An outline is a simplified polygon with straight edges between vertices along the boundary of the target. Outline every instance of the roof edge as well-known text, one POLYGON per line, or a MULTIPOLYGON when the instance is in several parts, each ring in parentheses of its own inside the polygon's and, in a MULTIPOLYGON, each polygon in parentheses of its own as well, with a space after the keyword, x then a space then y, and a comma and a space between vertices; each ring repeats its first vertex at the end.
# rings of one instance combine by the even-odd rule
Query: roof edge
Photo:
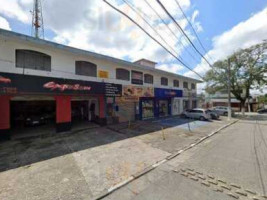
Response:
MULTIPOLYGON (((134 63, 117 58, 112 57, 110 56, 97 53, 86 50, 84 50, 69 46, 61 44, 46 40, 37 38, 16 32, 3 29, 0 28, 0 35, 8 37, 13 37, 13 38, 22 40, 35 43, 36 44, 42 45, 46 45, 62 50, 68 51, 72 53, 79 54, 83 54, 85 55, 94 57, 98 59, 104 59, 107 61, 114 62, 123 65, 127 65, 133 67, 139 68, 140 70, 144 70, 153 71, 166 74, 171 76, 185 79, 193 81, 198 83, 202 83, 203 81, 196 79, 177 74, 158 69, 145 66, 134 63)), ((149 61, 152 62, 154 61, 149 61)))

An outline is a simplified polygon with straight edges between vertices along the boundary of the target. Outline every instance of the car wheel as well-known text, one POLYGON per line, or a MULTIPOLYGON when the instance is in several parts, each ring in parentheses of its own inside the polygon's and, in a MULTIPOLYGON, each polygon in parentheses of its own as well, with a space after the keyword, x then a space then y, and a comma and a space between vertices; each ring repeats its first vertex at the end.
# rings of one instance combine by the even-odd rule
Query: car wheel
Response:
POLYGON ((187 115, 183 114, 182 113, 181 118, 186 118, 186 116, 187 115))
POLYGON ((199 119, 199 120, 204 121, 205 119, 202 115, 199 119))
POLYGON ((224 116, 227 116, 228 114, 228 112, 224 112, 224 116))

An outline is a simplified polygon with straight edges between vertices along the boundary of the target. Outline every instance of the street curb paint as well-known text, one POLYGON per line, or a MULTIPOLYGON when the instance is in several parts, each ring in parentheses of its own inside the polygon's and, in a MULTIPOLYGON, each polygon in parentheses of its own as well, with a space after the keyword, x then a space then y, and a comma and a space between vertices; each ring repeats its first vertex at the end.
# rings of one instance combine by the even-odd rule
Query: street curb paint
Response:
MULTIPOLYGON (((229 123, 218 129, 207 136, 201 138, 198 142, 191 144, 183 149, 179 150, 179 151, 172 154, 168 156, 164 159, 146 168, 142 171, 137 173, 136 174, 131 176, 127 179, 103 192, 102 194, 95 198, 94 199, 94 200, 98 200, 102 199, 115 191, 131 182, 136 179, 142 176, 155 169, 162 164, 176 157, 187 150, 188 150, 199 144, 205 140, 209 138, 222 130, 234 124, 240 120, 236 120, 236 121, 229 123)), ((204 184, 204 182, 201 183, 209 187, 209 184, 204 184)))
POLYGON ((134 177, 132 176, 130 177, 129 178, 114 186, 108 189, 108 192, 111 192, 116 190, 120 188, 128 183, 134 179, 134 177))
POLYGON ((152 165, 153 168, 155 168, 164 163, 168 160, 166 159, 163 160, 152 165))
POLYGON ((152 166, 150 166, 146 168, 140 172, 139 172, 132 176, 136 179, 151 171, 155 168, 152 166))

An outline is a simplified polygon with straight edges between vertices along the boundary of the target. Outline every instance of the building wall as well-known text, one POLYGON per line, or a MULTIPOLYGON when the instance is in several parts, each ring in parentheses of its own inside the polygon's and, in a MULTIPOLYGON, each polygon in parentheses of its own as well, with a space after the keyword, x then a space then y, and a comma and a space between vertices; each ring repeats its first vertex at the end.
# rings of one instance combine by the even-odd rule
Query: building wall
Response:
MULTIPOLYGON (((141 70, 137 68, 136 69, 128 66, 106 61, 92 57, 78 54, 55 48, 53 48, 45 44, 41 45, 36 44, 25 41, 13 39, 0 38, 0 71, 2 72, 17 73, 22 74, 37 75, 51 77, 68 78, 73 79, 93 81, 100 82, 107 82, 120 84, 125 85, 131 85, 131 81, 116 80, 116 68, 123 68, 131 71, 132 70, 141 71, 145 74, 146 73, 152 74, 154 77, 154 85, 144 83, 143 86, 150 86, 164 88, 179 89, 183 89, 183 81, 187 81, 190 89, 192 81, 186 80, 182 78, 178 78, 174 76, 166 75, 162 71, 162 73, 149 70, 141 70), (47 54, 51 56, 51 72, 36 70, 16 68, 15 63, 15 49, 24 49, 38 51, 47 54), (92 77, 77 75, 75 75, 75 61, 79 60, 88 61, 97 64, 97 70, 103 70, 109 72, 109 79, 105 79, 97 77, 92 77), (165 77, 168 78, 168 86, 161 86, 161 77, 165 77), (173 86, 173 80, 179 80, 180 84, 179 88, 173 86)), ((195 90, 191 92, 197 92, 195 90)))

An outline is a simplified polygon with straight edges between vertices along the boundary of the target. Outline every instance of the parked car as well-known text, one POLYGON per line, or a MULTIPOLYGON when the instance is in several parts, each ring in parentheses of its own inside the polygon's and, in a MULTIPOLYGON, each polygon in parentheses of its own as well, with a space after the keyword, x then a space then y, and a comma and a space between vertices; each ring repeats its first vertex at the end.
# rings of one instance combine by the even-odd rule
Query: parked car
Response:
POLYGON ((257 112, 260 114, 262 114, 267 113, 267 109, 265 108, 261 108, 263 109, 259 109, 257 112))
MULTIPOLYGON (((228 107, 224 106, 217 106, 215 107, 211 108, 213 109, 209 109, 215 112, 219 115, 222 115, 227 116, 228 114, 228 107)), ((231 110, 231 114, 234 115, 234 112, 232 108, 231 110)))
POLYGON ((196 109, 192 109, 190 110, 188 109, 182 112, 182 117, 185 117, 194 119, 198 119, 202 121, 211 119, 211 115, 209 114, 207 110, 199 108, 194 108, 196 109))
POLYGON ((33 126, 42 125, 46 123, 46 121, 44 117, 45 116, 39 115, 32 115, 25 118, 25 126, 33 126))
POLYGON ((212 120, 213 119, 218 120, 220 117, 220 115, 213 110, 209 109, 207 109, 207 111, 210 115, 212 120))

